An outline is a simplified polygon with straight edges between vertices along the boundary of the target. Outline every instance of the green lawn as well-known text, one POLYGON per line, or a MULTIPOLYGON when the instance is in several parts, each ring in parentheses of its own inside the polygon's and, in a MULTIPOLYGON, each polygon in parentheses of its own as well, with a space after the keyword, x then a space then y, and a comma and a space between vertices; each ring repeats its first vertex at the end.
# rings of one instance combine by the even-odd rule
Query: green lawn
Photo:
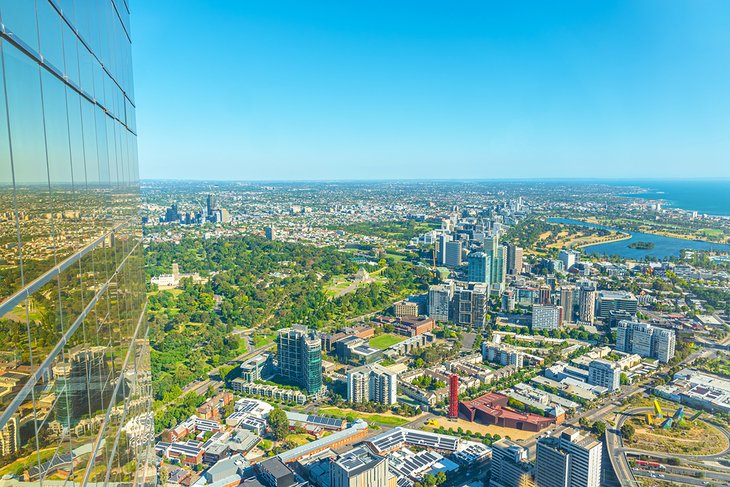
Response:
POLYGON ((397 335, 391 334, 384 334, 371 338, 368 344, 372 347, 383 350, 388 348, 391 346, 401 342, 405 340, 405 337, 397 335))
POLYGON ((333 408, 321 408, 319 411, 320 414, 342 418, 346 418, 349 416, 362 419, 368 422, 377 423, 382 425, 394 427, 401 426, 410 422, 410 420, 398 416, 378 414, 365 413, 347 409, 333 408))

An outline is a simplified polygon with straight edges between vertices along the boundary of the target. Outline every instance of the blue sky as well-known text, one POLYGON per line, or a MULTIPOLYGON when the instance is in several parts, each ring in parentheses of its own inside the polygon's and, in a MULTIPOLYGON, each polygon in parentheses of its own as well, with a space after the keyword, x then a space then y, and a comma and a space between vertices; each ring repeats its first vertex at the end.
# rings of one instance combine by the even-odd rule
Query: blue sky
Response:
POLYGON ((131 4, 141 173, 144 178, 263 180, 280 179, 493 178, 563 178, 730 177, 730 2, 698 0, 535 2, 406 1, 136 0, 131 4))

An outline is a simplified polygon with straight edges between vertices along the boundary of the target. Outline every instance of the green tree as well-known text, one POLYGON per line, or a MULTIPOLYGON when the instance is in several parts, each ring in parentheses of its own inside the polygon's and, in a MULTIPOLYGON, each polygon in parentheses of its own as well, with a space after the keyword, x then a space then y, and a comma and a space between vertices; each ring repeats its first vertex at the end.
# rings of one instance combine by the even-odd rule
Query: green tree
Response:
POLYGON ((626 423, 621 426, 620 431, 621 434, 624 439, 630 441, 633 437, 635 434, 635 429, 632 424, 626 423))
POLYGON ((601 437, 605 434, 606 430, 606 424, 602 421, 595 421, 591 427, 591 431, 596 435, 600 437, 601 437))
POLYGON ((289 434, 289 422, 285 412, 282 408, 275 407, 269 414, 267 421, 268 425, 272 431, 274 438, 278 440, 283 440, 289 434))

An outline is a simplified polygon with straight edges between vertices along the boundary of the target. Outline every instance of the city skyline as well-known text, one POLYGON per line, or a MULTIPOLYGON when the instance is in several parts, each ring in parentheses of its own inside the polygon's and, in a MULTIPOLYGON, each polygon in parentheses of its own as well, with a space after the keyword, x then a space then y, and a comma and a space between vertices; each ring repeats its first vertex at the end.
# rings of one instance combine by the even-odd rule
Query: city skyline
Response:
POLYGON ((232 4, 201 7, 190 2, 140 4, 135 14, 135 66, 138 79, 141 166, 143 178, 177 177, 187 179, 199 177, 230 180, 372 179, 449 178, 449 168, 459 166, 461 175, 468 178, 567 177, 578 175, 605 178, 624 174, 642 178, 692 176, 727 176, 728 95, 730 74, 721 59, 726 57, 728 34, 721 24, 729 6, 721 3, 677 3, 660 8, 650 3, 619 2, 601 6, 571 2, 549 7, 532 2, 507 6, 468 3, 446 11, 435 3, 371 4, 365 7, 318 3, 302 6, 291 2, 232 4), (216 25, 215 34, 188 43, 181 25, 216 25), (166 48, 172 43, 185 44, 184 56, 166 48))

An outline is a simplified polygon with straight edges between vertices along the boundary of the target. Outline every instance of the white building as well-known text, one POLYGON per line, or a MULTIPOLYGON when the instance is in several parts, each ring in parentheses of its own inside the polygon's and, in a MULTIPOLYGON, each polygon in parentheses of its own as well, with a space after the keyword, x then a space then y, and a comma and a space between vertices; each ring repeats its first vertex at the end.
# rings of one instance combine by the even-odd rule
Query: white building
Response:
POLYGON ((595 359, 589 365, 589 375, 588 384, 605 387, 612 392, 618 390, 620 387, 620 381, 621 369, 618 363, 603 359, 595 359))
POLYGON ((437 321, 446 322, 450 320, 450 309, 451 303, 454 293, 454 285, 453 281, 448 281, 450 282, 431 286, 429 289, 428 299, 429 309, 429 316, 437 321))
POLYGON ((601 477, 602 443, 588 436, 584 437, 572 429, 567 429, 557 437, 548 437, 540 438, 537 443, 536 480, 539 487, 601 487, 601 477))
POLYGON ((392 372, 376 364, 356 368, 347 373, 348 395, 348 401, 353 402, 363 402, 372 401, 387 405, 395 404, 397 401, 397 389, 398 377, 396 373, 392 372))
POLYGON ((532 315, 532 327, 536 330, 541 330, 545 329, 550 330, 555 330, 559 329, 562 323, 563 315, 563 310, 562 306, 548 305, 534 305, 532 315))
POLYGON ((648 357, 655 358, 662 362, 666 363, 674 357, 675 351, 676 339, 674 331, 657 327, 644 323, 625 321, 620 321, 617 330, 617 343, 616 348, 621 351, 629 353, 637 354, 642 357, 648 357))

